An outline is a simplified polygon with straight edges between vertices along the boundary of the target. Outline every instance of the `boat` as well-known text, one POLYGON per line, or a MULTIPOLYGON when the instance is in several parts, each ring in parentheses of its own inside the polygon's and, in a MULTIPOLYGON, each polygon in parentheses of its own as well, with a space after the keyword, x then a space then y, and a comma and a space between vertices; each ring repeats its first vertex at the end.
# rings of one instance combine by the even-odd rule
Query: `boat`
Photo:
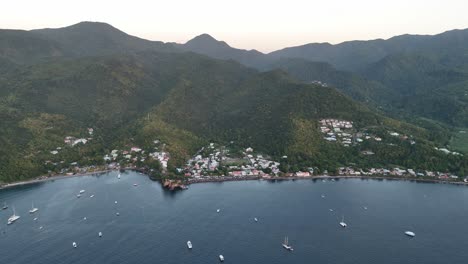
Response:
POLYGON ((102 232, 99 232, 98 235, 100 237, 102 237, 102 232))
POLYGON ((116 214, 118 217, 120 215, 118 211, 116 214))
POLYGON ((330 212, 333 212, 333 209, 329 209, 330 212))
POLYGON ((410 237, 415 237, 415 233, 411 231, 405 231, 405 234, 410 237))
POLYGON ((224 256, 223 255, 219 255, 219 258, 222 263, 224 260, 224 256))
POLYGON ((79 194, 78 193, 77 198, 80 198, 81 196, 81 194, 79 194))
POLYGON ((258 219, 256 218, 253 219, 255 220, 253 221, 258 222, 258 219))
POLYGON ((116 204, 119 202, 115 201, 115 205, 116 204))
POLYGON ((217 209, 217 213, 221 212, 220 211, 220 209, 217 209))
POLYGON ((74 242, 72 244, 74 248, 77 248, 77 244, 78 243, 74 242))
POLYGON ((37 221, 38 218, 36 217, 32 220, 37 221))
POLYGON ((95 195, 91 195, 90 198, 93 198, 94 196, 95 195))
POLYGON ((21 217, 17 215, 16 214, 15 209, 13 206, 13 215, 8 218, 8 220, 7 224, 9 225, 13 223, 21 217))
POLYGON ((324 196, 322 193, 321 198, 325 198, 325 194, 324 196))
POLYGON ((187 241, 187 243, 188 249, 192 249, 192 245, 191 241, 187 241))
POLYGON ((367 210, 368 208, 364 206, 364 208, 363 206, 364 210, 367 210))
POLYGON ((35 205, 32 203, 32 207, 30 211, 29 209, 29 213, 32 214, 38 211, 39 209, 33 206, 35 205))
POLYGON ((80 193, 81 194, 85 192, 85 190, 80 190, 79 194, 80 193))
POLYGON ((40 226, 39 229, 42 230, 43 228, 43 226, 40 226))
POLYGON ((4 203, 4 207, 3 205, 2 210, 6 210, 8 207, 7 203, 5 201, 4 203))
POLYGON ((293 251, 293 248, 289 245, 288 238, 287 236, 286 236, 283 243, 282 244, 283 248, 287 249, 285 250, 293 251))
POLYGON ((136 183, 134 183, 133 186, 138 186, 138 184, 136 183))
POLYGON ((83 220, 87 220, 87 217, 84 217, 83 220))
POLYGON ((344 215, 342 218, 342 221, 339 223, 341 227, 342 226, 343 228, 347 227, 347 225, 344 221, 344 215))
POLYGON ((121 174, 119 173, 117 178, 120 179, 121 178, 121 174))

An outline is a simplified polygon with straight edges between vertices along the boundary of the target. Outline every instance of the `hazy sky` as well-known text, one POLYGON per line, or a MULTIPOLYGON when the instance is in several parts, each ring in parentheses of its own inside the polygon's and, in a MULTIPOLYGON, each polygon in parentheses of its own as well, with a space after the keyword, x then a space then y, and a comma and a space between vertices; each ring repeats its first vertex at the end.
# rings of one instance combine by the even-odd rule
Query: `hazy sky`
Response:
POLYGON ((430 0, 319 0, 258 1, 252 0, 194 0, 190 1, 172 0, 112 0, 10 0, 1 2, 0 28, 31 29, 49 27, 53 28, 67 26, 82 21, 98 21, 108 23, 132 35, 148 39, 169 42, 185 42, 197 35, 207 33, 238 48, 255 49, 266 52, 288 46, 299 45, 312 42, 323 42, 338 43, 347 40, 385 38, 406 33, 417 34, 434 34, 453 29, 468 28, 468 0, 446 0, 442 1, 430 0))

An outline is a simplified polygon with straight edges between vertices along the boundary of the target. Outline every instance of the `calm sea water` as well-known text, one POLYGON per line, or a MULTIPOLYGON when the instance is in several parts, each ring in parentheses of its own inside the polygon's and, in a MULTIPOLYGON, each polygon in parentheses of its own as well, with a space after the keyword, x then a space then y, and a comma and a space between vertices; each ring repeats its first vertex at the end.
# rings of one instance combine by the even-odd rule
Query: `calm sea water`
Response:
POLYGON ((0 191, 0 203, 7 202, 10 208, 0 212, 0 263, 172 263, 219 263, 218 255, 223 253, 226 263, 361 263, 413 263, 466 263, 468 256, 466 248, 468 240, 468 188, 460 186, 392 181, 361 180, 355 179, 322 182, 309 180, 276 182, 256 181, 200 184, 192 185, 189 190, 174 193, 163 190, 158 183, 150 181, 146 176, 127 171, 119 181, 115 173, 58 180, 0 191), (21 218, 12 225, 6 225, 13 204, 21 218), (280 244, 287 235, 295 252, 285 251, 280 244), (34 216, 28 213, 32 200, 39 210, 34 216), (404 235, 405 230, 413 230, 417 236, 412 239, 404 235), (338 225, 343 215, 349 227, 344 229, 338 225), (187 250, 186 241, 192 240, 193 250, 187 250), (80 199, 75 196, 82 189, 87 190, 80 199), (78 248, 72 248, 72 241, 78 242, 78 248), (98 232, 102 232, 104 237, 98 238, 98 232))

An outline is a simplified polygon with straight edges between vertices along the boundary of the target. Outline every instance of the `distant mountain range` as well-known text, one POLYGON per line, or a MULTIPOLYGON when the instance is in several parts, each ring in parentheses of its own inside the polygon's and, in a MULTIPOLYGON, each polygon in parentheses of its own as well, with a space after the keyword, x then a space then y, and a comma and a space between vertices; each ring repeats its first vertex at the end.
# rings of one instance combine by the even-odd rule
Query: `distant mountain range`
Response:
POLYGON ((462 156, 447 155, 433 148, 448 145, 451 135, 449 125, 468 126, 466 111, 468 77, 463 42, 468 31, 454 31, 435 36, 401 36, 386 41, 352 42, 337 45, 311 44, 266 54, 253 50, 236 49, 205 34, 181 44, 150 41, 131 36, 105 23, 83 22, 72 26, 58 29, 23 30, 0 30, 0 161, 0 181, 10 181, 28 178, 59 169, 45 164, 77 162, 82 165, 102 164, 104 155, 114 148, 135 145, 149 148, 153 139, 162 139, 171 155, 170 168, 182 166, 187 158, 207 142, 235 142, 241 146, 251 146, 261 152, 278 158, 286 155, 295 169, 315 166, 332 171, 338 167, 352 164, 363 167, 376 166, 398 166, 463 173, 468 166, 468 160, 462 156), (364 133, 374 133, 386 137, 391 130, 411 137, 417 144, 385 144, 369 143, 348 147, 327 142, 323 139, 318 122, 321 118, 333 118, 352 121, 364 133), (62 145, 65 136, 82 136, 87 127, 93 127, 97 135, 88 145, 65 152, 59 157, 49 152, 62 145), (372 150, 376 154, 367 158, 359 153, 364 150, 372 150))

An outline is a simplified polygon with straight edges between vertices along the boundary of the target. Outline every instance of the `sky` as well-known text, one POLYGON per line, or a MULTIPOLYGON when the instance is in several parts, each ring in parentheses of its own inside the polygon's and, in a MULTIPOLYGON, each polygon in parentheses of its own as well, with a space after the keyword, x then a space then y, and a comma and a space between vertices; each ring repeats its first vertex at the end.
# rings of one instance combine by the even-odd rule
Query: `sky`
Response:
POLYGON ((131 35, 152 40, 183 43, 200 34, 207 33, 219 40, 224 40, 233 47, 247 49, 256 49, 263 52, 268 52, 286 47, 315 42, 328 42, 334 44, 350 40, 366 40, 380 38, 386 39, 396 35, 407 34, 437 34, 448 30, 468 28, 468 0, 393 0, 389 1, 375 0, 305 0, 271 1, 256 0, 193 0, 189 1, 175 0, 59 0, 4 0, 1 5, 0 28, 7 29, 29 29, 65 27, 83 21, 93 21, 106 22, 131 35))

